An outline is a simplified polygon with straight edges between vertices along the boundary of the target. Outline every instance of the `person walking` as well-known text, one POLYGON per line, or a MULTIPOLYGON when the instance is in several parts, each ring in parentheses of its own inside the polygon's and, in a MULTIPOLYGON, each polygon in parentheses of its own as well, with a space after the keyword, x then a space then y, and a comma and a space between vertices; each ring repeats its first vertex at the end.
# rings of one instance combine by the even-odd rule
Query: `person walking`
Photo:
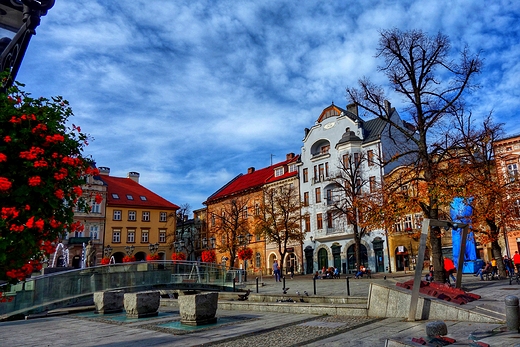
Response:
POLYGON ((281 282, 280 276, 280 272, 279 265, 277 260, 274 260, 273 267, 273 272, 275 279, 276 282, 281 282))
POLYGON ((513 257, 513 262, 517 272, 520 273, 520 255, 517 250, 515 253, 513 257))

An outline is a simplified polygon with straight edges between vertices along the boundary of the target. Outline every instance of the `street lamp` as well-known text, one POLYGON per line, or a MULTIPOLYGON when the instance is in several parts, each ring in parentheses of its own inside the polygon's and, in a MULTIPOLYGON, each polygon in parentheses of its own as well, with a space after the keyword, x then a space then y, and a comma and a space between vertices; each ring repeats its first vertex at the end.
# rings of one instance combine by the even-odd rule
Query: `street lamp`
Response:
MULTIPOLYGON (((237 237, 240 245, 242 245, 245 249, 248 243, 249 244, 253 236, 253 235, 249 233, 245 236, 241 234, 237 237)), ((247 281, 247 266, 248 260, 246 259, 243 260, 244 266, 244 281, 247 281)))
POLYGON ((109 258, 111 255, 113 250, 111 246, 109 245, 107 245, 104 249, 104 257, 109 258))
POLYGON ((154 243, 156 244, 149 244, 149 248, 151 255, 153 255, 158 251, 159 247, 159 243, 154 243))
POLYGON ((135 249, 135 246, 133 245, 131 246, 125 246, 125 250, 127 255, 130 256, 132 255, 135 249))
POLYGON ((32 36, 36 34, 35 28, 39 26, 42 15, 46 15, 48 10, 54 6, 56 0, 0 0, 0 27, 15 34, 12 39, 5 37, 0 39, 0 71, 9 70, 9 77, 3 82, 0 88, 4 90, 11 86, 15 79, 32 36))

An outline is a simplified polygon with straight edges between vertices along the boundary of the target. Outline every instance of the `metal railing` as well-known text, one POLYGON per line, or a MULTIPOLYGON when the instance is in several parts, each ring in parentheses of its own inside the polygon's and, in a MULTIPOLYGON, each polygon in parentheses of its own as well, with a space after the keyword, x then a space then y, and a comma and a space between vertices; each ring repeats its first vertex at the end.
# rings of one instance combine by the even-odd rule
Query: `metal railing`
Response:
POLYGON ((40 312, 49 307, 63 307, 90 297, 94 292, 121 289, 129 292, 156 288, 173 289, 185 289, 230 290, 234 289, 236 284, 242 282, 242 269, 226 269, 222 265, 184 261, 154 261, 152 262, 140 262, 106 265, 60 272, 34 277, 11 287, 3 293, 5 301, 0 303, 0 316, 19 311, 25 311, 40 312))

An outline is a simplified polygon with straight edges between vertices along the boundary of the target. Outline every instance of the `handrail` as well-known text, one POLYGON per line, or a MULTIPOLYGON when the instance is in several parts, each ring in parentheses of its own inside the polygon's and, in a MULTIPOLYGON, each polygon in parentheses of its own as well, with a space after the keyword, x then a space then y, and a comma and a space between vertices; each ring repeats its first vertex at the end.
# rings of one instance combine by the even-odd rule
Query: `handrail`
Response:
POLYGON ((242 271, 238 269, 227 269, 221 265, 188 261, 149 261, 145 262, 122 263, 70 270, 32 277, 23 282, 12 286, 10 292, 4 292, 7 301, 0 303, 0 316, 26 309, 35 312, 41 312, 49 305, 56 307, 57 303, 70 304, 71 300, 77 300, 82 297, 89 298, 94 292, 121 289, 129 291, 145 290, 155 288, 225 290, 229 290, 242 281, 242 271))

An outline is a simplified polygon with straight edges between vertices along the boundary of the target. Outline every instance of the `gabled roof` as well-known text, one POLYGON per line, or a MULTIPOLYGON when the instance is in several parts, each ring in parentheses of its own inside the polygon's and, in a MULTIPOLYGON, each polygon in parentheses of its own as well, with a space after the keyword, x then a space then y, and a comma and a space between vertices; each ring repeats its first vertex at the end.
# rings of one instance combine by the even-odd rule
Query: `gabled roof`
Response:
POLYGON ((374 118, 365 122, 363 126, 364 134, 364 143, 368 143, 379 139, 380 135, 382 134, 384 129, 387 124, 383 119, 379 118, 374 118))
POLYGON ((320 123, 326 119, 332 117, 338 117, 342 115, 343 115, 347 116, 354 121, 363 122, 363 121, 360 117, 353 113, 335 105, 332 102, 332 104, 324 109, 320 115, 317 121, 318 122, 320 123))
POLYGON ((297 155, 292 158, 286 160, 282 162, 245 174, 241 174, 237 176, 216 192, 210 196, 204 204, 224 198, 259 189, 267 183, 271 183, 291 177, 295 176, 299 173, 296 170, 292 172, 284 171, 285 172, 282 176, 275 177, 275 169, 281 167, 285 167, 290 164, 298 162, 299 155, 297 155))
POLYGON ((107 184, 107 202, 108 206, 125 206, 146 207, 150 207, 179 210, 179 206, 176 205, 159 196, 130 178, 113 177, 106 175, 101 175, 99 178, 107 184), (113 194, 117 194, 118 198, 114 198, 113 194), (134 199, 128 199, 129 194, 134 199))

